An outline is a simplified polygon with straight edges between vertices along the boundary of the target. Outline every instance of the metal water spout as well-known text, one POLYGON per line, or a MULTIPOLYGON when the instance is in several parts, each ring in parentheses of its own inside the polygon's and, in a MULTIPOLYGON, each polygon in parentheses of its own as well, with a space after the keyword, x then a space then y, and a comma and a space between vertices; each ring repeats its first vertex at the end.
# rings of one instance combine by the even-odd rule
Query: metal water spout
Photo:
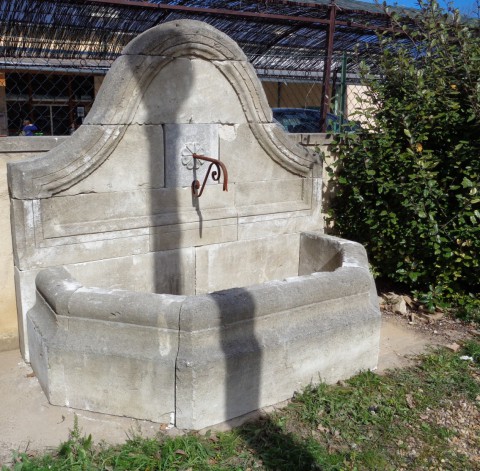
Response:
POLYGON ((228 172, 226 166, 221 162, 217 159, 194 153, 192 155, 193 159, 197 160, 201 160, 205 161, 210 162, 207 172, 202 185, 198 180, 194 180, 191 185, 192 189, 192 193, 194 197, 199 198, 202 194, 207 181, 213 166, 217 167, 212 173, 212 179, 218 182, 220 178, 222 170, 224 175, 223 182, 223 191, 228 191, 228 172))

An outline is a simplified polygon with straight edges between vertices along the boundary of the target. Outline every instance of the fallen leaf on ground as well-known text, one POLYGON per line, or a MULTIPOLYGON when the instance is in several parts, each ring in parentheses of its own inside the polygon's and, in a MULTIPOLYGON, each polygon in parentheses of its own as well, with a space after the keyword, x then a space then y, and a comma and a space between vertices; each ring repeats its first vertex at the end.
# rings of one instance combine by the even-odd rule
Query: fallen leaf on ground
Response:
POLYGON ((412 394, 406 394, 406 401, 409 408, 412 409, 416 406, 415 405, 412 394))
POLYGON ((453 343, 448 345, 445 347, 454 352, 457 352, 461 347, 457 343, 453 343))

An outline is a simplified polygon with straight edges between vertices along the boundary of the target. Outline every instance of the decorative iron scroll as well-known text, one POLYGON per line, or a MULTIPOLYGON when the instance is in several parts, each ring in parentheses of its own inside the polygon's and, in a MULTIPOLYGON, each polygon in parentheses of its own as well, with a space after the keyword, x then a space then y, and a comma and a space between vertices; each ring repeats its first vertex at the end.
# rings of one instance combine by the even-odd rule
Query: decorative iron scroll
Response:
POLYGON ((228 191, 228 172, 226 166, 221 162, 217 159, 194 153, 192 155, 193 159, 196 159, 206 161, 211 163, 208 168, 202 185, 198 180, 194 180, 191 185, 192 189, 192 193, 194 197, 199 198, 202 194, 207 181, 213 166, 217 167, 212 173, 212 179, 218 182, 221 176, 222 170, 224 175, 223 182, 223 191, 228 191))

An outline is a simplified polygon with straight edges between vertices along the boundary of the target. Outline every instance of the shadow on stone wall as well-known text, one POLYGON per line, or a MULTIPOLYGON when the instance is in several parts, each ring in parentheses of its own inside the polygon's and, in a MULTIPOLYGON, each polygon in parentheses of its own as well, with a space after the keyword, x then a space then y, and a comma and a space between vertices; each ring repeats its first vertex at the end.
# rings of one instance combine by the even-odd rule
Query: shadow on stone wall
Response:
POLYGON ((262 365, 262 347, 255 334, 255 304, 250 293, 241 288, 237 288, 235 299, 239 300, 236 306, 231 305, 231 297, 214 296, 221 315, 221 322, 223 326, 221 333, 221 344, 225 359, 226 368, 225 391, 225 415, 227 419, 238 417, 259 408, 260 404, 262 365), (233 323, 231 321, 231 316, 243 320, 233 323))

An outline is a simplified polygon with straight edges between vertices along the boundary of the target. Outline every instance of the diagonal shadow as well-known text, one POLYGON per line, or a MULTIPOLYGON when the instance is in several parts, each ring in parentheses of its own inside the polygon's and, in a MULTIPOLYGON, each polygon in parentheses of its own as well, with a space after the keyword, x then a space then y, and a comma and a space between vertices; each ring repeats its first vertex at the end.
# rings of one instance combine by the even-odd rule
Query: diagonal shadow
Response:
POLYGON ((255 303, 251 295, 247 290, 240 288, 229 290, 228 295, 222 296, 221 292, 216 294, 214 298, 221 313, 221 346, 224 354, 226 375, 224 404, 225 410, 225 416, 227 420, 244 415, 260 407, 260 387, 262 371, 262 347, 255 334, 255 303))
MULTIPOLYGON (((265 347, 258 329, 258 319, 255 301, 250 292, 242 287, 212 294, 220 313, 220 345, 223 352, 225 377, 218 379, 212 377, 211 381, 222 381, 224 385, 224 396, 220 404, 212 402, 211 407, 223 407, 225 421, 259 409, 262 404, 262 386, 268 382, 262 379, 264 374, 264 357, 262 352, 265 347)), ((175 233, 178 240, 170 248, 168 244, 170 235, 157 220, 157 216, 166 217, 173 222, 171 230, 176 231, 175 227, 181 220, 181 211, 185 210, 186 198, 180 199, 181 189, 167 185, 167 168, 159 168, 159 161, 166 155, 166 140, 164 140, 164 149, 159 149, 153 140, 147 143, 148 147, 147 152, 150 165, 150 184, 148 190, 151 203, 150 252, 153 256, 153 291, 157 293, 182 294, 194 295, 186 279, 194 274, 185 272, 185 253, 195 248, 189 247, 182 249, 182 232, 175 233), (158 207, 158 201, 168 192, 169 208, 158 207)), ((315 463, 315 459, 304 445, 267 418, 263 420, 261 429, 251 425, 241 427, 240 433, 261 458, 267 470, 293 470, 320 469, 315 463)), ((153 102, 143 103, 145 111, 145 129, 154 128, 154 132, 165 134, 165 127, 182 121, 175 116, 171 116, 169 121, 158 119, 157 103, 153 102)), ((174 85, 177 98, 176 104, 179 108, 185 98, 195 91, 187 78, 183 77, 181 82, 174 85)), ((192 199, 191 204, 198 217, 200 240, 203 235, 202 200, 192 199)), ((178 31, 179 43, 183 39, 178 31)), ((192 176, 196 179, 196 171, 192 176)))
MULTIPOLYGON (((247 289, 237 288, 233 290, 233 296, 222 296, 220 292, 213 295, 222 316, 221 343, 226 366, 225 397, 225 412, 228 420, 262 408, 262 387, 273 387, 262 376, 265 372, 263 366, 263 348, 269 348, 262 343, 261 334, 256 331, 257 319, 255 301, 247 289)), ((306 445, 290 433, 284 431, 270 416, 266 415, 257 420, 244 424, 238 431, 263 464, 263 469, 273 470, 322 470, 306 445)))
POLYGON ((254 450, 257 457, 262 463, 264 469, 275 471, 284 471, 323 470, 326 468, 321 467, 314 456, 309 450, 307 445, 303 443, 291 433, 289 433, 282 429, 270 416, 266 415, 252 422, 249 422, 240 428, 239 433, 249 446, 249 448, 254 450))

